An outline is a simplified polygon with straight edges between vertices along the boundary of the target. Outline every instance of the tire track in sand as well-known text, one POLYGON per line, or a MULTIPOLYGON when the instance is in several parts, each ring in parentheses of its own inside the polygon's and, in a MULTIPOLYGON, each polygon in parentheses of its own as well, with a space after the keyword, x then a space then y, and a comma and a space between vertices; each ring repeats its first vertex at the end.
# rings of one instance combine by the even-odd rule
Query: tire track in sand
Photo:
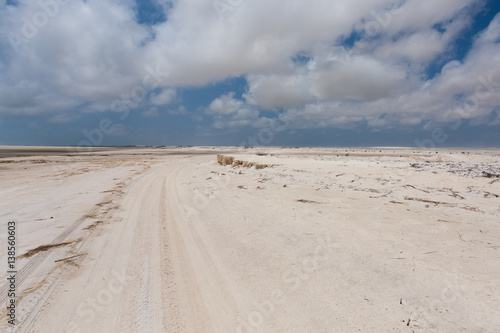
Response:
POLYGON ((172 261, 174 266, 176 286, 178 297, 179 314, 183 317, 186 332, 223 332, 235 330, 236 313, 245 313, 250 310, 249 305, 242 297, 242 293, 247 290, 237 283, 237 279, 224 264, 216 252, 217 247, 211 242, 202 225, 195 223, 189 216, 184 208, 179 190, 179 174, 184 168, 180 167, 169 175, 166 181, 166 221, 167 225, 166 229, 169 235, 169 244, 171 248, 172 261))

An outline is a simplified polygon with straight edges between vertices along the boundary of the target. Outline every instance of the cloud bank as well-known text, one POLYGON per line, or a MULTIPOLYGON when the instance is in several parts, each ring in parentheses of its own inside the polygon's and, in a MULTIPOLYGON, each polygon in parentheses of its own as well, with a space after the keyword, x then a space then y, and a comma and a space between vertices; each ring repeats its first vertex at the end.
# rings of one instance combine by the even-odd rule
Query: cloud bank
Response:
POLYGON ((9 117, 49 115, 54 122, 76 121, 81 113, 114 111, 128 103, 131 109, 142 108, 147 116, 158 115, 157 107, 168 105, 178 99, 178 89, 206 86, 230 78, 243 77, 248 86, 243 94, 227 91, 197 112, 213 118, 213 127, 217 129, 245 126, 261 127, 267 121, 262 112, 275 113, 275 117, 288 119, 288 126, 296 128, 351 127, 362 122, 375 129, 417 125, 426 120, 445 122, 455 119, 473 119, 475 123, 497 124, 500 101, 500 14, 491 21, 488 28, 475 36, 470 51, 458 60, 456 56, 457 39, 472 25, 472 16, 485 9, 485 2, 478 0, 358 0, 342 1, 320 0, 303 1, 295 0, 214 0, 155 1, 166 20, 146 23, 139 17, 138 2, 130 0, 73 0, 10 1, 2 0, 0 7, 0 116, 9 117), (442 68, 437 73, 429 74, 429 66, 442 68))

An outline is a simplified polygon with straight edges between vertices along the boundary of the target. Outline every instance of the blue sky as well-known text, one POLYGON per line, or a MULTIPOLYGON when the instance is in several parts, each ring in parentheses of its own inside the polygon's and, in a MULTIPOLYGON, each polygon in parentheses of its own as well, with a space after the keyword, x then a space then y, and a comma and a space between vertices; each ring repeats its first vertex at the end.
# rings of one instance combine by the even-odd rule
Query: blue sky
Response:
POLYGON ((181 2, 161 0, 134 1, 130 0, 73 1, 47 0, 40 1, 0 1, 0 144, 23 145, 263 145, 290 146, 353 146, 500 147, 500 3, 496 1, 452 0, 434 1, 401 0, 309 1, 186 0, 181 2))

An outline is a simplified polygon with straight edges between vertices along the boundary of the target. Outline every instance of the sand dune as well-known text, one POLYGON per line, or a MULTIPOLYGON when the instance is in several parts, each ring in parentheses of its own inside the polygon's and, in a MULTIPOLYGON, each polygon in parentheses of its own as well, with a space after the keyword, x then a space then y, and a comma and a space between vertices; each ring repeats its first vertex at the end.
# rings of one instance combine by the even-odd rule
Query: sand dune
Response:
MULTIPOLYGON (((6 222, 17 221, 17 332, 464 332, 498 332, 500 321, 500 150, 419 150, 404 148, 263 148, 217 147, 108 149, 79 152, 44 147, 43 153, 24 148, 22 154, 9 147, 0 147, 0 210, 2 281, 7 279, 6 222)), ((5 308, 1 314, 0 331, 12 331, 5 308)), ((6 305, 8 284, 1 286, 0 299, 6 305)))

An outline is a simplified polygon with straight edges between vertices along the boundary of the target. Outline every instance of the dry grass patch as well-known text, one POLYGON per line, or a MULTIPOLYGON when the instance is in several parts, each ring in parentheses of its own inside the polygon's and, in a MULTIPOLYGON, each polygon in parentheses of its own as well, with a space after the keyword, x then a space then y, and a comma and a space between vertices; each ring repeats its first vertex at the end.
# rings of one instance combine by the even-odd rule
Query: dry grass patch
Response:
POLYGON ((268 167, 272 167, 272 165, 264 164, 258 164, 258 163, 239 160, 237 160, 233 157, 219 154, 217 156, 217 161, 220 165, 225 166, 230 165, 234 167, 244 167, 249 168, 254 167, 257 169, 263 169, 268 167))
POLYGON ((255 167, 257 169, 263 169, 269 167, 273 166, 272 165, 262 164, 256 164, 255 167))
POLYGON ((321 204, 323 203, 311 200, 301 199, 297 199, 299 200, 295 200, 298 202, 312 204, 321 204))
POLYGON ((34 249, 32 249, 27 252, 19 257, 19 259, 28 258, 29 258, 37 254, 37 253, 46 251, 56 248, 62 247, 74 243, 72 242, 63 242, 65 243, 52 244, 46 245, 42 245, 34 249))
POLYGON ((232 165, 234 161, 234 157, 222 155, 223 154, 218 154, 217 156, 217 160, 220 165, 224 166, 228 165, 232 165))
POLYGON ((103 221, 97 221, 92 224, 83 229, 84 230, 92 230, 96 228, 99 224, 103 223, 103 221))

